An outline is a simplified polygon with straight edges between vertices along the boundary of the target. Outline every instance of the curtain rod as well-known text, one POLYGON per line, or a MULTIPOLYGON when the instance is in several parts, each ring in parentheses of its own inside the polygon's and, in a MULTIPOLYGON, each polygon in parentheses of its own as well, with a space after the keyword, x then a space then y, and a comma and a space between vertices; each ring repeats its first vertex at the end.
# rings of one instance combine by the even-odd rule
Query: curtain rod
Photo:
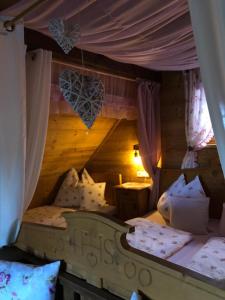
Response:
POLYGON ((37 1, 32 4, 32 5, 28 7, 23 11, 12 19, 13 20, 8 20, 4 22, 4 26, 6 30, 10 32, 14 31, 16 24, 26 15, 33 10, 42 3, 46 1, 47 0, 37 0, 37 1))
POLYGON ((90 71, 94 72, 98 74, 109 76, 117 78, 122 79, 133 82, 137 82, 137 80, 132 78, 127 77, 114 74, 112 74, 108 72, 100 71, 93 68, 87 67, 71 62, 66 62, 56 58, 53 58, 52 61, 53 63, 57 63, 63 65, 71 67, 73 67, 77 68, 81 70, 90 71))

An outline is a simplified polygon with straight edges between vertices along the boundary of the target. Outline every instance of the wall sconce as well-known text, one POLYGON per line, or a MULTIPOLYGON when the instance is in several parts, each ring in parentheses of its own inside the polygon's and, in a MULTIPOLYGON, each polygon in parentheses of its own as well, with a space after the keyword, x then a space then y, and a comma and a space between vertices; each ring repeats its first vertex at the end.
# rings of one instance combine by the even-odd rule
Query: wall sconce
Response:
POLYGON ((137 177, 140 177, 145 178, 149 177, 149 175, 145 170, 143 166, 141 157, 139 151, 139 145, 137 144, 136 143, 133 147, 134 155, 133 160, 135 165, 137 169, 137 177))
POLYGON ((133 146, 134 154, 134 158, 133 156, 134 163, 137 167, 140 166, 142 166, 142 162, 139 152, 139 146, 140 145, 136 144, 133 146))

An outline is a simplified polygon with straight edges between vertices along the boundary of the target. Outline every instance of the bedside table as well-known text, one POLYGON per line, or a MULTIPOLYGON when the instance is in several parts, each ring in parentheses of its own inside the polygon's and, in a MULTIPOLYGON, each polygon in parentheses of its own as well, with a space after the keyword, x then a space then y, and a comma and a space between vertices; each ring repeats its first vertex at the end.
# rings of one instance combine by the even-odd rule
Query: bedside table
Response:
POLYGON ((147 213, 149 209, 150 184, 144 183, 127 182, 127 183, 122 184, 120 185, 114 186, 114 193, 115 201, 117 209, 117 214, 118 218, 122 220, 126 220, 131 219, 136 217, 140 217, 147 213))

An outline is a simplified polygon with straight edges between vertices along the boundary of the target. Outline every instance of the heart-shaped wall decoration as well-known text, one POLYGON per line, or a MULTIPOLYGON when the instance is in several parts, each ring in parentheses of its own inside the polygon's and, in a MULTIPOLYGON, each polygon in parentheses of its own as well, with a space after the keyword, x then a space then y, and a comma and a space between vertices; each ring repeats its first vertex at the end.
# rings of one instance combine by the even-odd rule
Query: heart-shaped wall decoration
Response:
POLYGON ((53 37, 66 54, 68 54, 74 47, 78 41, 80 37, 80 28, 79 24, 75 24, 71 26, 67 26, 65 25, 63 20, 59 19, 53 19, 51 20, 50 20, 48 28, 53 37))
POLYGON ((68 103, 72 106, 74 111, 78 113, 85 125, 89 128, 92 126, 97 116, 101 109, 104 98, 104 86, 101 80, 94 77, 82 75, 80 73, 69 70, 64 70, 59 77, 59 83, 60 89, 64 97, 68 103))

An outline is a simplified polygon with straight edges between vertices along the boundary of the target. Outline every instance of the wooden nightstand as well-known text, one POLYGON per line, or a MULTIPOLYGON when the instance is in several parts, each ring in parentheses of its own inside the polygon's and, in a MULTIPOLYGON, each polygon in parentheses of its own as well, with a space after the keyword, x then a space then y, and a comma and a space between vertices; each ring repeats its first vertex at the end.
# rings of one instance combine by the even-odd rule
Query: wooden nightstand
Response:
POLYGON ((149 202, 150 184, 144 183, 140 183, 128 182, 130 183, 125 183, 121 185, 114 186, 114 193, 115 201, 117 208, 117 214, 118 218, 122 220, 126 220, 137 217, 140 217, 147 213, 149 209, 149 202))

